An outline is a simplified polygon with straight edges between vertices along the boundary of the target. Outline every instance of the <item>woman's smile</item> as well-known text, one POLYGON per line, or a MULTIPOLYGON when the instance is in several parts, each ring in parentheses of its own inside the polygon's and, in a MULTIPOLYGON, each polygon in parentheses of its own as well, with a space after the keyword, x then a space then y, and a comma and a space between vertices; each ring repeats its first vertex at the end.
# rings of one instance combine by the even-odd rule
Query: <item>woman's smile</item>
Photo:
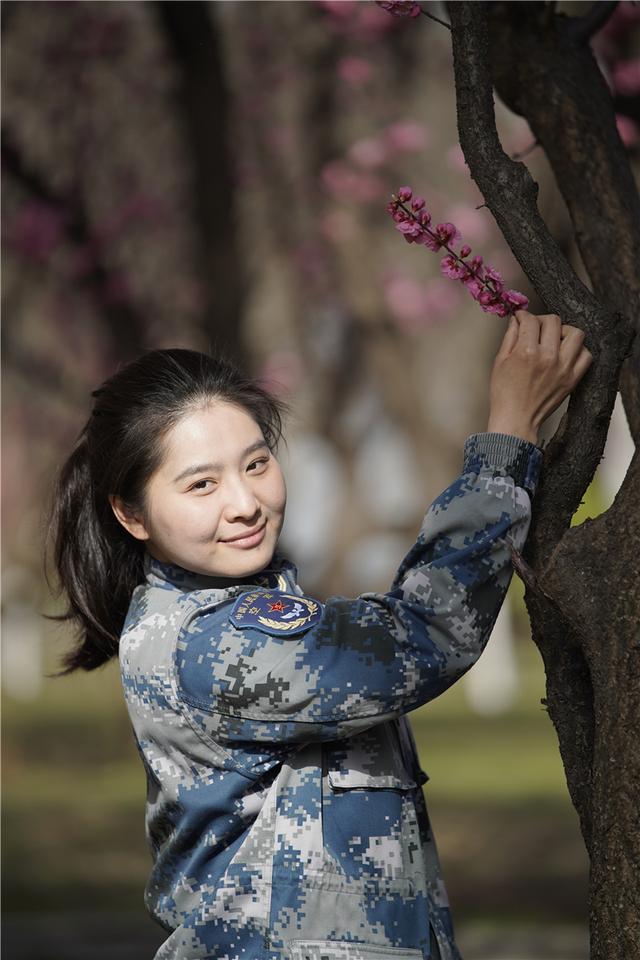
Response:
POLYGON ((243 549, 250 549, 261 543, 264 538, 266 527, 266 520, 265 523, 254 532, 245 535, 241 534, 237 535, 233 538, 221 541, 231 547, 243 549))

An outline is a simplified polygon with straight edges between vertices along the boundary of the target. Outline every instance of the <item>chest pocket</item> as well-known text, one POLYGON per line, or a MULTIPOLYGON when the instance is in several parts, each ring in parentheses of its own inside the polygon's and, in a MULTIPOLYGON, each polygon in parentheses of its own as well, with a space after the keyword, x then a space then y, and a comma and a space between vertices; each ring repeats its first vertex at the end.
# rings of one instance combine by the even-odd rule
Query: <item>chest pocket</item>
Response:
POLYGON ((398 729, 394 720, 378 725, 345 741, 332 743, 326 752, 327 776, 331 788, 338 791, 356 789, 392 789, 404 791, 414 789, 418 784, 415 774, 403 753, 398 729))

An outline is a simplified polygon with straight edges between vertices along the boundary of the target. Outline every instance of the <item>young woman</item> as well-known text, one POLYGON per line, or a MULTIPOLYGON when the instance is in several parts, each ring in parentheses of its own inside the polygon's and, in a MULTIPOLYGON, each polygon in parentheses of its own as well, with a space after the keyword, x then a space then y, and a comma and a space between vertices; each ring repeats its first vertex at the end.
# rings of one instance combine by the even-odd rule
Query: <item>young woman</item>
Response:
POLYGON ((59 477, 52 526, 57 570, 70 601, 68 615, 80 628, 79 646, 66 657, 66 671, 95 668, 118 653, 126 701, 148 782, 146 825, 155 864, 145 892, 146 907, 169 934, 155 960, 402 960, 459 957, 422 789, 424 781, 406 714, 449 688, 478 659, 489 638, 512 576, 510 547, 523 548, 542 458, 536 429, 578 383, 592 361, 580 331, 552 317, 519 312, 509 325, 491 374, 489 429, 465 439, 462 472, 429 507, 414 545, 402 561, 389 592, 316 600, 299 586, 296 566, 276 550, 285 512, 286 486, 275 454, 281 431, 281 405, 224 361, 187 350, 153 350, 119 371, 94 392, 94 409, 59 477))

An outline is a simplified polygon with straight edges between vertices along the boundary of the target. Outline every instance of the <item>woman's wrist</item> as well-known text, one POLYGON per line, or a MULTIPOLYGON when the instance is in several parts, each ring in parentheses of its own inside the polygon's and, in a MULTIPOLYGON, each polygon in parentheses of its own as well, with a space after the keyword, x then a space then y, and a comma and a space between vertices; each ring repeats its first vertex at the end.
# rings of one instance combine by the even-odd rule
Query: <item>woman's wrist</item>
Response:
POLYGON ((503 433, 524 439, 536 445, 538 444, 538 430, 532 423, 519 420, 505 416, 498 417, 490 416, 487 428, 487 432, 503 433))

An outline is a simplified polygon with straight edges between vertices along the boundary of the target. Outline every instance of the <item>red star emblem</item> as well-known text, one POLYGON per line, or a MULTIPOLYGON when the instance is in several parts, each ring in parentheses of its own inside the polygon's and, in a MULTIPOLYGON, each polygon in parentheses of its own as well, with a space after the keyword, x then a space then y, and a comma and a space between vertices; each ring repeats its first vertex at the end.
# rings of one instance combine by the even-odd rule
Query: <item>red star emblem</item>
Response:
POLYGON ((278 600, 278 601, 269 605, 270 611, 276 611, 283 612, 286 608, 282 601, 278 600))

